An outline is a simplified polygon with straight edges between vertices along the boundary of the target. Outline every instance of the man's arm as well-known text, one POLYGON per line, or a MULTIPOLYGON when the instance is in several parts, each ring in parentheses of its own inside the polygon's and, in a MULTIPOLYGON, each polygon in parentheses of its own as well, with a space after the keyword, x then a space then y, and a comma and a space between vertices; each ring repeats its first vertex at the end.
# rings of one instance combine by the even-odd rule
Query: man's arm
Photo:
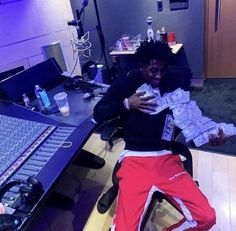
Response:
POLYGON ((105 95, 102 98, 95 106, 94 109, 94 113, 93 115, 96 122, 102 122, 116 117, 125 112, 125 108, 123 104, 123 100, 125 99, 124 84, 124 80, 120 79, 119 79, 112 84, 105 95))

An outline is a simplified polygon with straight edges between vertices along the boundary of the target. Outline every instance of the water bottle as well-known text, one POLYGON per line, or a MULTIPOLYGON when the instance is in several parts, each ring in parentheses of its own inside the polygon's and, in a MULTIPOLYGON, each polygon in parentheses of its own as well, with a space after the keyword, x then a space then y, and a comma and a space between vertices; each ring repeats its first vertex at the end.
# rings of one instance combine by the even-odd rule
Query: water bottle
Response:
POLYGON ((51 105, 50 101, 46 92, 44 88, 43 90, 39 85, 35 85, 35 94, 39 104, 40 108, 40 109, 42 112, 47 111, 50 109, 51 105))
POLYGON ((25 92, 22 96, 23 98, 23 100, 25 107, 30 108, 31 108, 31 104, 29 99, 27 95, 26 94, 25 92))
POLYGON ((157 30, 156 33, 156 41, 161 41, 161 35, 160 30, 157 30))
POLYGON ((147 34, 148 41, 152 40, 154 37, 154 32, 152 26, 152 18, 153 17, 149 16, 146 21, 148 25, 147 34))

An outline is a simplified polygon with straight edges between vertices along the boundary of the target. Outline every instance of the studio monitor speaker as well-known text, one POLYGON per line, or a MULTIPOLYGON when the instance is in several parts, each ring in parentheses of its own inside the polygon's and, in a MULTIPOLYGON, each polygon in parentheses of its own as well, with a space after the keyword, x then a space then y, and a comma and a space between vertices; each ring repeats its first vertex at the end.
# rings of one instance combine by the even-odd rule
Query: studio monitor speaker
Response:
POLYGON ((59 41, 48 44, 41 47, 42 53, 44 57, 45 61, 46 60, 50 58, 54 57, 60 66, 63 71, 67 71, 67 67, 63 54, 61 46, 59 41))

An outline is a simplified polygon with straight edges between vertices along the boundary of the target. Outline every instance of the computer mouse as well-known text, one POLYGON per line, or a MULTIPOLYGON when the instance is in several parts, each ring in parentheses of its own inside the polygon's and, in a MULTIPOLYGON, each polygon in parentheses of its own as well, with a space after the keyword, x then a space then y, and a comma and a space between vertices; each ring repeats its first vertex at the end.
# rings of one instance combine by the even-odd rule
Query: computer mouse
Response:
POLYGON ((89 98, 93 97, 94 94, 92 93, 86 93, 81 97, 84 99, 91 99, 89 98))

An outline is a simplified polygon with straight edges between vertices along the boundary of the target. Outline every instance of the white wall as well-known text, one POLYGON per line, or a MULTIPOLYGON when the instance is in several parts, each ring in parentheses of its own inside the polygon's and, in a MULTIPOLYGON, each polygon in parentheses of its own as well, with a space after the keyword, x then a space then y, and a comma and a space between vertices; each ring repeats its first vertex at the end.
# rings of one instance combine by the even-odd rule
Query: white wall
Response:
MULTIPOLYGON (((73 69, 75 62, 70 44, 70 40, 72 37, 72 32, 76 37, 76 32, 74 28, 67 25, 67 21, 72 20, 73 18, 72 12, 69 0, 0 0, 0 72, 5 70, 22 65, 28 68, 44 60, 41 50, 41 46, 49 44, 56 41, 60 41, 62 49, 69 71, 73 69)), ((80 74, 80 68, 78 64, 74 74, 80 74)))

